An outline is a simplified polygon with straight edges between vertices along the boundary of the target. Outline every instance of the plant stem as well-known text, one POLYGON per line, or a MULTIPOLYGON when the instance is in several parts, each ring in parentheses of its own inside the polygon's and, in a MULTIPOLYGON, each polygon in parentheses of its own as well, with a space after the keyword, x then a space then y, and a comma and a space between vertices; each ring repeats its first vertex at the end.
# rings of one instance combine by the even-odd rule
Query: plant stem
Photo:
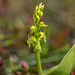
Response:
POLYGON ((40 50, 36 50, 35 52, 37 64, 39 75, 42 75, 42 70, 40 57, 40 50))

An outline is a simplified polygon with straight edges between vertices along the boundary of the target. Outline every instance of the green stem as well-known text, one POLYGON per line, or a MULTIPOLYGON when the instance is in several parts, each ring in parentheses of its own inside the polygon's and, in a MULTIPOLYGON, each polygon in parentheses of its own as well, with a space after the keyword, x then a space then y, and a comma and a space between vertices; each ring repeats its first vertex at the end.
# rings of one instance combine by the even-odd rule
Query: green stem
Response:
POLYGON ((40 57, 40 50, 36 50, 35 52, 37 64, 39 75, 42 75, 42 70, 40 57))

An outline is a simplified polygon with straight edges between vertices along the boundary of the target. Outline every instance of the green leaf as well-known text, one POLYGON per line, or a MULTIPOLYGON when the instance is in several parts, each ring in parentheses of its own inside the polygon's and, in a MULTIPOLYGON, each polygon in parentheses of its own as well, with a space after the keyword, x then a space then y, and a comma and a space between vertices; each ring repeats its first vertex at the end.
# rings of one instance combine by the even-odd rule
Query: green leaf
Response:
POLYGON ((58 66, 56 66, 48 70, 44 75, 70 75, 72 69, 75 62, 74 63, 75 53, 75 45, 74 45, 65 56, 58 66))

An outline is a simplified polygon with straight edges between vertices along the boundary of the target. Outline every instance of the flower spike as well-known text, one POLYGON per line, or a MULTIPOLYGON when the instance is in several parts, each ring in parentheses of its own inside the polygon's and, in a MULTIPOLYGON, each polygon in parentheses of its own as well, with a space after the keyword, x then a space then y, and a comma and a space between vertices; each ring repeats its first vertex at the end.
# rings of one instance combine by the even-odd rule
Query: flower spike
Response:
POLYGON ((44 22, 40 22, 41 17, 42 19, 44 6, 41 2, 39 5, 36 5, 33 15, 34 25, 30 27, 31 31, 28 36, 28 40, 27 43, 29 44, 29 48, 31 44, 35 47, 34 50, 34 51, 39 50, 40 50, 41 53, 41 48, 40 41, 43 39, 46 43, 46 38, 45 33, 39 30, 41 27, 46 27, 47 25, 46 26, 44 22))

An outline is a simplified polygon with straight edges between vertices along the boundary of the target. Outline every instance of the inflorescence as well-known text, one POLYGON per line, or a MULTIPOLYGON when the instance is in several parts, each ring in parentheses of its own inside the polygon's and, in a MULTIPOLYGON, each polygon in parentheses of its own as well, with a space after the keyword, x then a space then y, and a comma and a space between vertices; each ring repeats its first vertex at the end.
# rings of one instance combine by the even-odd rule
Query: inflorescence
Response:
POLYGON ((35 48, 34 50, 40 50, 41 53, 41 47, 40 42, 42 38, 46 43, 46 39, 45 32, 40 31, 41 26, 42 27, 46 27, 48 25, 45 25, 45 23, 41 21, 40 23, 40 21, 41 17, 42 19, 44 6, 41 2, 39 5, 36 5, 33 15, 34 25, 30 27, 31 31, 28 36, 27 44, 28 42, 30 48, 31 43, 35 48))

